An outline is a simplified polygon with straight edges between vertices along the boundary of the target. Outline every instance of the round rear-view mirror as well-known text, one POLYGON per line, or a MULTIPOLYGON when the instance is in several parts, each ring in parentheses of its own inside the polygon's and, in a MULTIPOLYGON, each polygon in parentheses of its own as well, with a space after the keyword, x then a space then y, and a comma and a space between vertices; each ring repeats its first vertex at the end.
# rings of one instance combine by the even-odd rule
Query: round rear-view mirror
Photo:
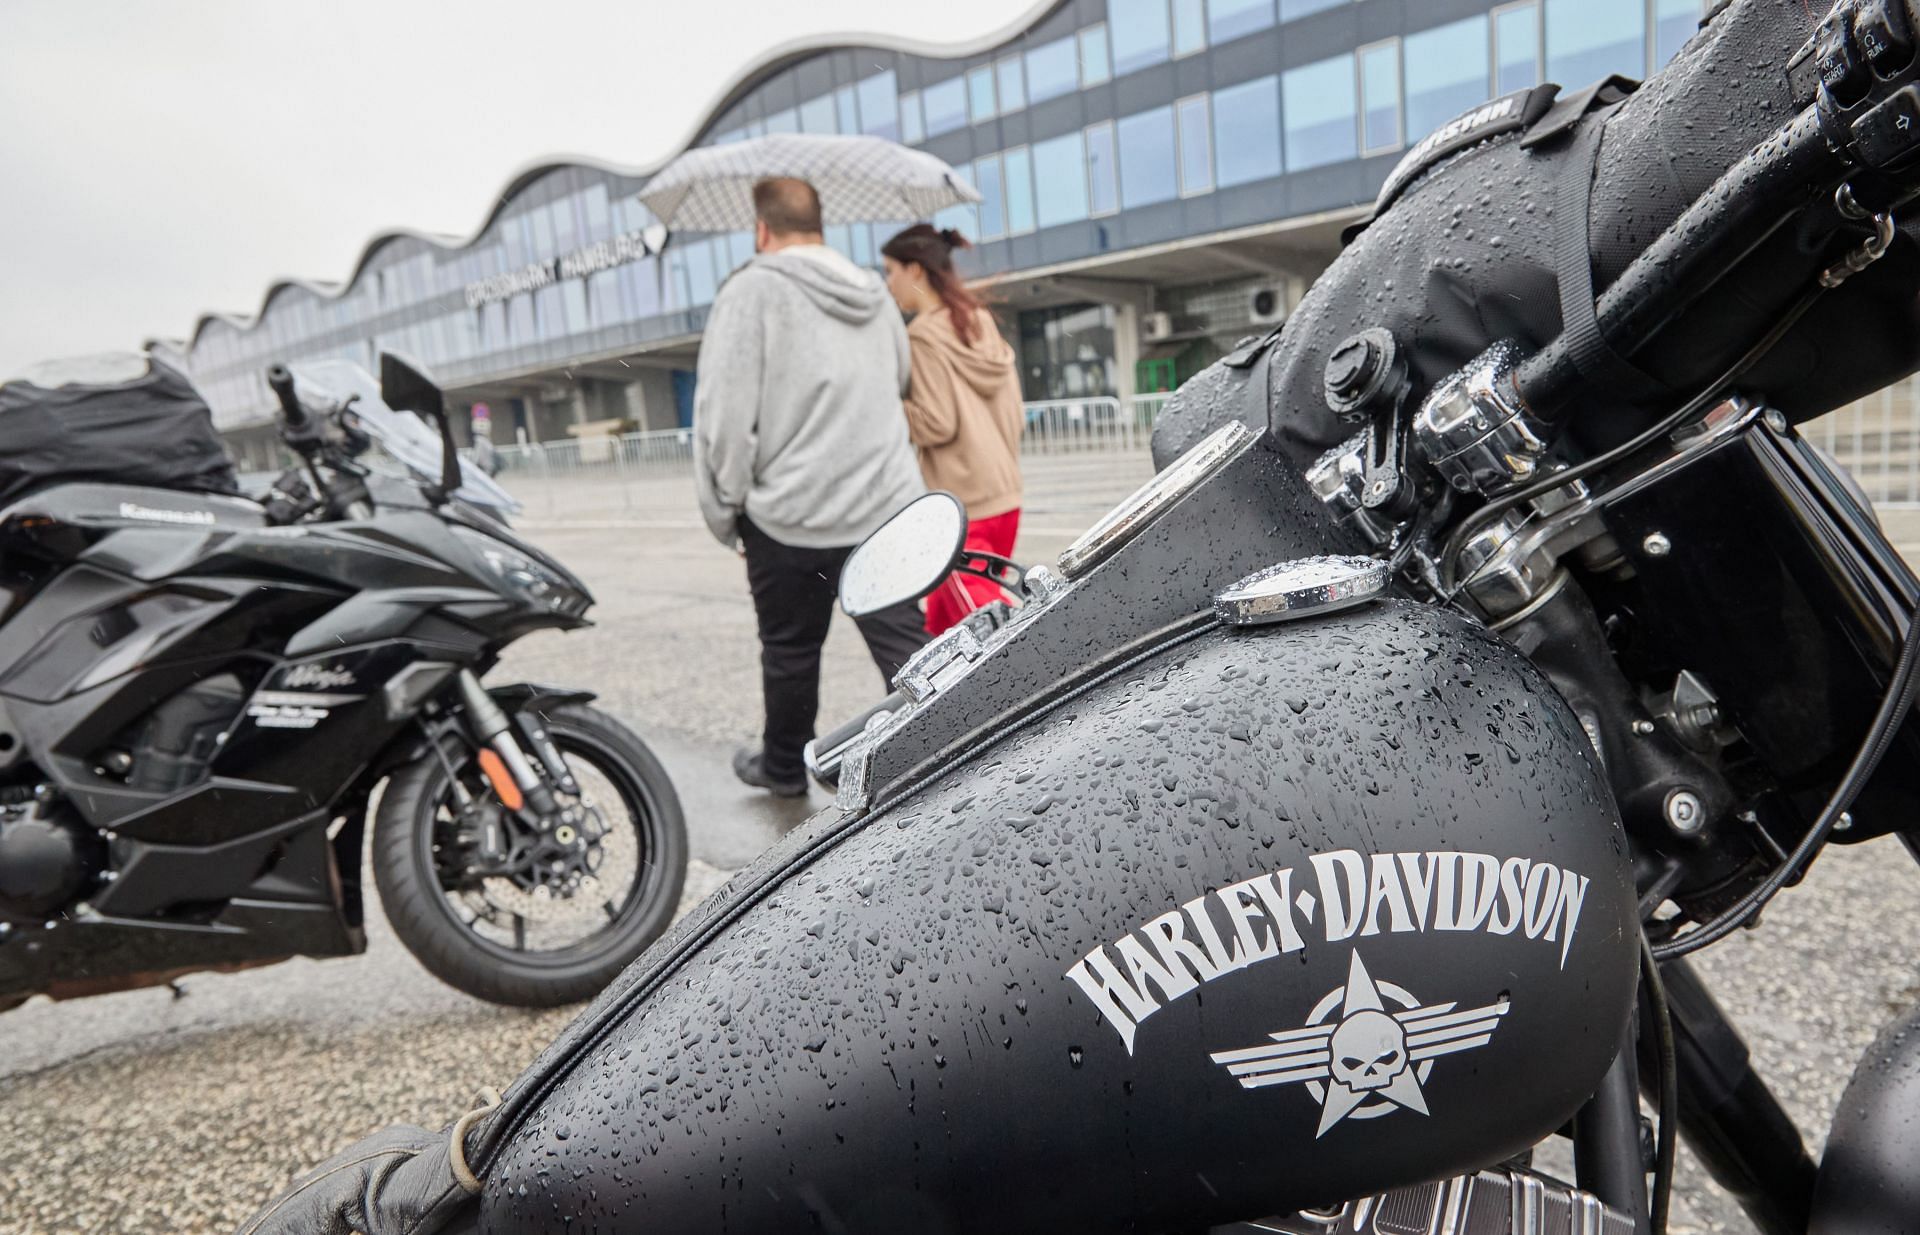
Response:
POLYGON ((838 584, 841 607, 851 617, 861 617, 929 594, 953 570, 965 540, 967 520, 963 505, 948 492, 929 492, 903 508, 862 542, 845 561, 838 584))

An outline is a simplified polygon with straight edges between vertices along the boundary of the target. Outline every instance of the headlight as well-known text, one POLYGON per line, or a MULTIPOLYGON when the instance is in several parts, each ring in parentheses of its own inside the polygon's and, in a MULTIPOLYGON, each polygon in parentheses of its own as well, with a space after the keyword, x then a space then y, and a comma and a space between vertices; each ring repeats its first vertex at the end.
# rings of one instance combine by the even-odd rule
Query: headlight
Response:
POLYGON ((508 543, 472 529, 456 527, 452 531, 507 589, 520 595, 536 606, 576 616, 584 612, 591 600, 576 583, 508 543))

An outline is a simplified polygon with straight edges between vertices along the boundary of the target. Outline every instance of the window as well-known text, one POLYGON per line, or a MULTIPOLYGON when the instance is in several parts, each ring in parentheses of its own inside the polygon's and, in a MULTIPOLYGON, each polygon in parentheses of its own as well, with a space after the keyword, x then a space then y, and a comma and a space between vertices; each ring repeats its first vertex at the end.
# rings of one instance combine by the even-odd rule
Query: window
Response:
POLYGON ((563 299, 566 330, 568 334, 579 334, 591 328, 585 283, 583 279, 571 278, 563 282, 564 295, 563 299))
POLYGON ((925 131, 929 138, 967 126, 967 92, 965 78, 956 77, 923 89, 921 97, 925 115, 925 131))
POLYGON ((1111 79, 1111 72, 1106 25, 1096 24, 1079 32, 1078 37, 1082 88, 1106 82, 1111 79))
POLYGON ((1211 0, 1208 5, 1209 33, 1212 41, 1217 44, 1267 28, 1275 23, 1274 0, 1211 0))
POLYGON ((925 130, 922 122, 921 105, 921 95, 917 92, 909 92, 899 96, 899 109, 900 139, 907 144, 919 143, 925 139, 925 130))
POLYGON ((1362 152, 1369 155, 1394 149, 1402 145, 1400 102, 1399 44, 1396 39, 1358 50, 1361 84, 1362 152))
POLYGON ((824 95, 801 104, 799 110, 800 131, 810 134, 832 134, 837 132, 834 97, 830 95, 824 95))
POLYGON ((1085 132, 1088 168, 1090 214, 1095 217, 1111 214, 1118 210, 1117 172, 1114 143, 1114 129, 1111 122, 1102 122, 1088 127, 1085 132))
POLYGON ((1170 55, 1170 38, 1167 0, 1108 0, 1108 19, 1112 45, 1113 75, 1119 76, 1165 61, 1170 55))
POLYGON ((769 134, 798 132, 798 114, 796 110, 789 108, 771 115, 767 118, 766 129, 769 134))
POLYGON ((728 263, 729 273, 743 266, 754 257, 754 233, 750 231, 730 232, 727 236, 727 249, 725 258, 728 263))
POLYGON ((1025 54, 1025 74, 1030 100, 1034 103, 1071 93, 1077 88, 1079 80, 1075 41, 1071 36, 1033 48, 1025 54))
POLYGON ((1645 73, 1645 11, 1641 0, 1545 0, 1546 78, 1572 88, 1583 87, 1616 72, 1637 78, 1645 73))
POLYGON ((863 80, 857 85, 860 132, 894 140, 901 137, 899 103, 897 95, 897 80, 894 72, 887 71, 863 80))
POLYGON ((841 86, 834 93, 834 98, 839 133, 854 134, 861 132, 854 86, 841 86))
POLYGON ((1214 141, 1217 183, 1223 188, 1272 177, 1282 172, 1279 91, 1278 75, 1271 75, 1214 92, 1213 100, 1214 141))
POLYGON ((952 229, 960 232, 962 236, 970 238, 978 234, 978 226, 977 213, 971 204, 959 204, 945 209, 937 213, 931 221, 934 227, 941 229, 952 229))
POLYGON ((1207 96, 1199 95, 1178 101, 1176 108, 1180 161, 1181 195, 1186 196, 1212 191, 1213 175, 1209 109, 1207 96))
POLYGON ((994 79, 994 69, 990 65, 979 67, 969 71, 967 77, 970 115, 973 122, 978 123, 992 118, 996 113, 994 79))
POLYGON ((867 267, 877 264, 872 224, 861 223, 849 226, 850 240, 849 257, 856 265, 867 267))
POLYGON ((1656 71, 1675 55, 1697 29, 1702 13, 1701 0, 1654 0, 1654 59, 1652 68, 1656 71))
POLYGON ((1279 0, 1280 20, 1285 22, 1346 3, 1351 0, 1279 0))
POLYGON ((1169 200, 1178 195, 1173 107, 1167 106, 1120 119, 1116 127, 1120 157, 1121 200, 1126 208, 1133 208, 1169 200))
POLYGON ((1035 144, 1031 150, 1037 194, 1037 220, 1039 227, 1044 228, 1086 219, 1089 215, 1088 178, 1083 134, 1072 132, 1058 138, 1035 144))
POLYGON ((1205 50, 1207 37, 1204 0, 1172 0, 1173 32, 1173 52, 1177 58, 1205 50))
POLYGON ((1351 56, 1340 56, 1288 70, 1282 77, 1282 87, 1286 166, 1293 172, 1353 158, 1357 152, 1355 114, 1356 110, 1354 68, 1351 56))
POLYGON ((1018 56, 1003 58, 996 62, 995 70, 1000 109, 1003 113, 1015 111, 1026 107, 1026 92, 1022 74, 1022 63, 1018 56))
POLYGON ((715 245, 713 241, 702 241, 690 246, 687 261, 690 301, 691 306, 698 307, 710 304, 717 290, 717 280, 714 265, 714 253, 715 245))
POLYGON ((984 240, 998 239, 1006 235, 1004 192, 1000 157, 995 155, 974 162, 972 172, 973 184, 982 197, 979 206, 979 237, 984 240))
POLYGON ((1023 146, 1008 151, 1003 155, 1004 185, 1009 235, 1022 235, 1034 231, 1035 219, 1032 166, 1029 151, 1023 146))
POLYGON ((1502 95, 1531 87, 1540 83, 1539 21, 1537 0, 1528 0, 1522 4, 1495 10, 1493 14, 1495 94, 1502 95))
POLYGON ((1407 137, 1415 142, 1488 98, 1488 29, 1485 17, 1475 16, 1404 37, 1407 137))

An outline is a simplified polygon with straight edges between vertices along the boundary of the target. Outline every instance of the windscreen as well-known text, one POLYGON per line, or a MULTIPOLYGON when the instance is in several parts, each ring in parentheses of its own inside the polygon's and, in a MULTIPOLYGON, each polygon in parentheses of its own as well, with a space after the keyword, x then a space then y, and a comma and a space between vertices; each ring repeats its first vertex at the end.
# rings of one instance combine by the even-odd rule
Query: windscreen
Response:
MULTIPOLYGON (((386 454, 421 479, 436 484, 441 477, 442 445, 437 432, 417 414, 392 410, 382 398, 378 381, 362 367, 345 360, 324 360, 291 365, 299 397, 309 408, 338 407, 352 397, 352 410, 366 430, 386 454)), ((460 462, 462 483, 453 496, 470 503, 518 513, 521 504, 490 477, 463 457, 460 462)))

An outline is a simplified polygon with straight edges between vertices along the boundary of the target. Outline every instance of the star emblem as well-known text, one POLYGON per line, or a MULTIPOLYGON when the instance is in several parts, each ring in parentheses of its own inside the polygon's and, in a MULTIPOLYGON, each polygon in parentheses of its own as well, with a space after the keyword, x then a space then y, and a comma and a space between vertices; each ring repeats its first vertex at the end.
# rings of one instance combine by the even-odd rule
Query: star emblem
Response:
POLYGON ((1424 1005, 1402 987, 1374 980, 1355 950, 1345 986, 1329 992, 1311 1011, 1303 1028, 1272 1032, 1269 1044, 1211 1054, 1211 1060, 1227 1069, 1245 1089, 1302 1082, 1322 1108, 1316 1139, 1347 1117, 1372 1118, 1400 1109, 1429 1114, 1423 1089, 1437 1057, 1486 1045, 1510 1006, 1509 1000, 1458 1011, 1456 1003, 1424 1005), (1387 999, 1400 1006, 1390 1011, 1387 999))

